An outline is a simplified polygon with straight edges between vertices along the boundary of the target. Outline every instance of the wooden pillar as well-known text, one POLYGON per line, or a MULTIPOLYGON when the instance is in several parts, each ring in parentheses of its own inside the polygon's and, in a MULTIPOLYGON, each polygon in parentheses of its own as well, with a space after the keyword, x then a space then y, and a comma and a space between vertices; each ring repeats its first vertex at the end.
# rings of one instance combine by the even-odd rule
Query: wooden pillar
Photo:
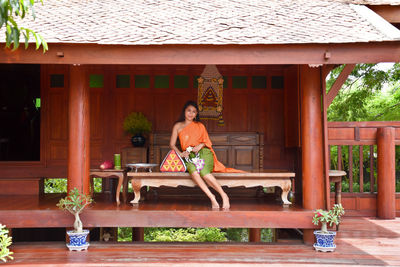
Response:
POLYGON ((396 215, 395 190, 395 129, 392 127, 386 127, 384 128, 378 128, 377 135, 377 150, 378 154, 377 163, 377 216, 382 219, 395 219, 396 215))
POLYGON ((144 242, 144 228, 142 227, 133 227, 132 230, 132 241, 137 241, 144 242))
POLYGON ((89 193, 89 180, 90 158, 90 120, 89 97, 89 89, 86 85, 86 77, 84 67, 77 65, 70 65, 69 110, 69 142, 68 165, 68 191, 74 188, 78 188, 80 192, 87 194, 89 193))
POLYGON ((249 242, 261 242, 261 228, 249 228, 249 242))
MULTIPOLYGON (((320 67, 313 68, 307 65, 301 65, 300 70, 301 110, 301 130, 302 152, 302 175, 303 207, 306 209, 312 210, 320 208, 324 208, 324 164, 323 141, 322 116, 321 105, 321 84, 320 67)), ((310 244, 314 242, 314 238, 311 230, 304 229, 304 242, 310 244)))

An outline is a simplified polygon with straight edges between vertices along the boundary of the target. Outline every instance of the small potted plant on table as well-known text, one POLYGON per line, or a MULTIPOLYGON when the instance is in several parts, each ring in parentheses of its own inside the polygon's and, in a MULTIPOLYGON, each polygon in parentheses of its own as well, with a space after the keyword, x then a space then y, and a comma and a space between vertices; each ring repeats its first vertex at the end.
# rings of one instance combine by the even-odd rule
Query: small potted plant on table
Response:
POLYGON ((143 135, 147 133, 151 132, 152 127, 152 123, 145 117, 145 115, 140 112, 131 112, 124 120, 123 127, 124 131, 132 135, 131 141, 133 146, 138 147, 144 146, 146 138, 143 135))
POLYGON ((332 209, 328 211, 320 209, 316 210, 313 217, 312 222, 316 225, 321 224, 321 230, 313 231, 317 241, 314 245, 314 247, 317 251, 328 252, 334 251, 336 247, 334 240, 336 233, 335 231, 328 231, 327 227, 329 223, 330 228, 334 225, 339 225, 341 216, 345 214, 344 209, 341 204, 335 204, 332 209))
POLYGON ((65 210, 69 212, 74 215, 75 219, 73 226, 75 230, 67 231, 70 241, 67 246, 71 251, 75 250, 76 251, 86 250, 90 244, 86 240, 90 230, 83 230, 83 225, 79 215, 84 209, 87 206, 93 202, 92 198, 89 196, 79 192, 78 188, 73 188, 70 192, 65 198, 60 199, 57 205, 61 210, 65 210))

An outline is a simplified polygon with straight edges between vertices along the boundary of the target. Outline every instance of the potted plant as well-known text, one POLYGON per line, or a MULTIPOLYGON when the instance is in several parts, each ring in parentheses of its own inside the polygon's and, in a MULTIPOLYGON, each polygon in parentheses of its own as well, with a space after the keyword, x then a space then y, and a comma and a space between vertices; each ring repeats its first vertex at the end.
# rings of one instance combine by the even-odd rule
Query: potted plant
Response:
POLYGON ((10 246, 12 242, 12 238, 8 236, 9 231, 6 229, 4 225, 0 224, 0 259, 4 262, 6 262, 8 258, 9 259, 13 259, 13 257, 11 255, 14 253, 10 251, 8 247, 10 246))
POLYGON ((65 198, 60 199, 57 205, 61 210, 65 210, 69 212, 74 215, 75 219, 73 226, 74 226, 74 230, 67 231, 70 241, 67 247, 71 250, 79 251, 88 249, 89 244, 86 240, 90 230, 83 230, 83 225, 79 215, 85 208, 87 206, 93 202, 92 198, 89 196, 79 192, 78 188, 73 188, 65 198))
POLYGON ((145 117, 145 115, 140 112, 131 112, 124 120, 123 127, 124 131, 132 135, 131 141, 133 145, 134 146, 139 147, 144 145, 146 140, 144 136, 143 135, 147 133, 151 132, 152 127, 152 123, 145 117))
POLYGON ((341 204, 335 204, 332 209, 328 211, 320 209, 316 210, 313 217, 312 222, 316 225, 321 224, 321 230, 313 231, 317 241, 314 245, 314 248, 318 251, 327 252, 334 251, 336 247, 334 243, 334 239, 336 235, 336 231, 328 231, 327 227, 329 223, 330 228, 334 225, 339 225, 341 216, 345 214, 344 209, 341 204))

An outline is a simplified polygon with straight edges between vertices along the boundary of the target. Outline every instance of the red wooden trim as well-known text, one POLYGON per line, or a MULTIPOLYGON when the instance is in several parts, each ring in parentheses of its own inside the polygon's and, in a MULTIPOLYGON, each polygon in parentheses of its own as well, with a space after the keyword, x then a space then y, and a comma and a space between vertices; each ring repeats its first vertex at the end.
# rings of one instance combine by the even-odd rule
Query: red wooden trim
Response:
POLYGON ((349 162, 349 169, 348 173, 349 177, 349 191, 352 192, 353 192, 353 146, 351 145, 348 146, 349 162))
POLYGON ((376 144, 376 140, 365 140, 361 141, 345 140, 329 140, 329 144, 332 145, 374 145, 376 144))
POLYGON ((338 145, 337 152, 338 150, 337 162, 338 170, 342 170, 342 146, 340 145, 338 145))
POLYGON ((21 48, 13 52, 9 49, 3 48, 0 52, 0 63, 23 63, 46 64, 172 64, 227 64, 231 65, 250 64, 342 64, 389 62, 397 61, 400 57, 400 41, 387 42, 354 43, 344 44, 303 44, 239 45, 139 45, 135 46, 121 45, 72 44, 49 43, 49 51, 43 54, 41 50, 35 50, 33 44, 26 50, 21 48), (63 52, 65 57, 58 57, 57 52, 63 52), (325 55, 327 51, 332 56, 326 60, 325 55))
POLYGON ((356 141, 360 141, 360 131, 359 127, 356 127, 354 130, 354 138, 356 141))
POLYGON ((361 144, 359 147, 359 178, 360 192, 363 192, 363 147, 361 144))
POLYGON ((397 128, 400 127, 400 122, 398 121, 359 121, 357 122, 328 122, 328 127, 331 128, 347 128, 352 127, 367 128, 386 127, 388 126, 397 128))
POLYGON ((323 125, 323 137, 324 159, 324 168, 325 196, 325 205, 327 210, 331 209, 330 208, 330 182, 329 178, 330 162, 330 148, 328 144, 328 130, 327 109, 328 105, 327 101, 326 88, 326 81, 325 83, 327 72, 326 74, 323 67, 320 72, 321 76, 321 90, 323 109, 322 107, 323 125))
POLYGON ((374 170, 374 146, 372 145, 370 145, 370 191, 371 193, 375 191, 374 188, 375 181, 374 170))
MULTIPOLYGON (((156 210, 122 209, 117 211, 114 209, 87 209, 81 214, 81 218, 86 227, 195 227, 210 227, 233 228, 290 228, 313 229, 318 228, 311 223, 312 216, 312 211, 270 211, 234 211, 218 212, 199 210, 186 211, 180 210, 156 210)), ((70 227, 73 223, 74 219, 72 215, 59 210, 0 210, 0 215, 3 224, 11 228, 59 227, 70 227)))
POLYGON ((333 100, 336 96, 351 72, 352 72, 355 66, 355 64, 347 64, 342 71, 332 86, 327 96, 327 107, 329 107, 333 100))

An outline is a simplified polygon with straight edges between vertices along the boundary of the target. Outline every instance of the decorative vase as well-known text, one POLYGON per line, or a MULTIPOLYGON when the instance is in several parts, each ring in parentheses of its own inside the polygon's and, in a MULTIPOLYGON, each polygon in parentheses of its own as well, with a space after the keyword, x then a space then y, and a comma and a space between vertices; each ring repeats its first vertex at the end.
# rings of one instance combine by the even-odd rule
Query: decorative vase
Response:
POLYGON ((86 229, 82 231, 84 232, 78 233, 73 230, 67 232, 70 242, 67 244, 66 244, 70 251, 78 251, 87 250, 90 244, 86 241, 87 239, 87 235, 89 234, 89 230, 86 230, 86 229))
POLYGON ((316 244, 315 242, 313 246, 314 246, 315 250, 323 252, 332 252, 335 250, 336 246, 334 242, 335 236, 336 236, 336 232, 333 231, 323 232, 319 230, 313 232, 316 238, 316 244))
POLYGON ((145 137, 139 134, 136 135, 131 138, 132 145, 135 147, 143 147, 145 143, 146 140, 145 137))

